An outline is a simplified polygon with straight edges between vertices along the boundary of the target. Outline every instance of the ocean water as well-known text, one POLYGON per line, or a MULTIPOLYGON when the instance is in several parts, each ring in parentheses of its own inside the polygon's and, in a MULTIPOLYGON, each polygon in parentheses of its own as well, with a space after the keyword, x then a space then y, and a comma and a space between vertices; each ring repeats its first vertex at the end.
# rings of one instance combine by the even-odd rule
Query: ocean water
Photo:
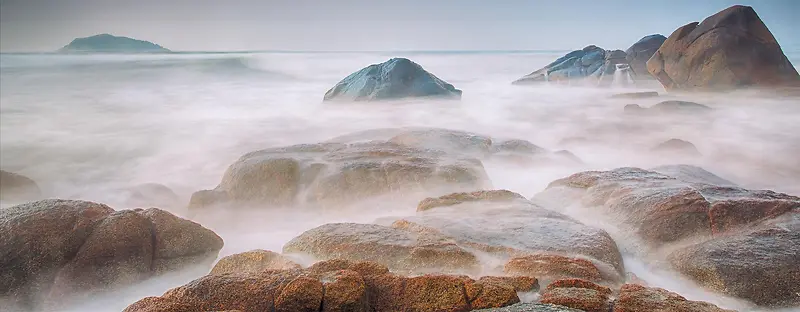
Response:
MULTIPOLYGON (((82 199, 105 203, 117 209, 129 208, 123 190, 142 183, 159 183, 170 187, 180 198, 179 203, 162 208, 187 217, 185 206, 192 192, 216 187, 226 167, 247 152, 270 147, 317 142, 356 131, 388 127, 419 126, 465 130, 494 137, 525 139, 550 150, 569 150, 584 161, 584 165, 531 167, 490 162, 484 164, 495 188, 504 188, 532 197, 550 182, 582 170, 602 170, 625 166, 650 167, 664 164, 685 163, 698 165, 744 187, 773 190, 800 196, 800 104, 797 100, 752 93, 736 93, 719 95, 667 96, 655 99, 625 100, 609 98, 614 93, 648 90, 664 92, 657 83, 631 88, 605 88, 560 85, 512 86, 510 82, 543 66, 565 53, 561 51, 472 52, 277 53, 193 53, 154 55, 92 55, 0 54, 0 165, 5 170, 25 175, 37 181, 47 197, 82 199), (369 64, 385 61, 392 57, 407 57, 464 92, 461 101, 418 101, 348 104, 321 102, 325 92, 343 77, 369 64), (666 99, 692 100, 715 108, 713 115, 663 119, 640 119, 622 113, 625 104, 651 105, 666 99), (652 147, 673 137, 694 143, 703 157, 680 159, 648 152, 652 147)), ((414 214, 415 204, 390 202, 381 210, 355 214, 315 214, 298 211, 268 211, 258 216, 196 219, 220 234, 226 243, 221 256, 257 248, 279 251, 290 238, 321 224, 340 221, 371 222, 381 217, 414 214)), ((653 264, 654 260, 628 254, 625 267, 650 284, 673 290, 691 299, 709 301, 727 307, 747 310, 747 303, 705 291, 653 264)), ((200 276, 196 272, 162 277, 71 308, 75 311, 118 311, 144 296, 158 294, 200 276)), ((625 236, 615 237, 622 250, 628 247, 625 236)), ((593 225, 591 216, 573 215, 593 225)), ((789 57, 798 65, 798 53, 790 52, 789 57)), ((3 208, 17 203, 1 202, 3 208)))

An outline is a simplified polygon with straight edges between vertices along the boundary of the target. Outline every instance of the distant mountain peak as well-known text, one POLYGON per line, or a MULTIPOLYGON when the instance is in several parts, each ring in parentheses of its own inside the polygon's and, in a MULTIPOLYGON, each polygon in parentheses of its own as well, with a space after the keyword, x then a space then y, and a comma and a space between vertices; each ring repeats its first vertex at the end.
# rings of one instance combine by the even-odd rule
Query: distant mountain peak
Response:
POLYGON ((107 33, 104 33, 75 39, 67 45, 57 51, 64 53, 141 53, 167 53, 171 51, 157 44, 148 41, 140 40, 122 36, 117 36, 107 33))

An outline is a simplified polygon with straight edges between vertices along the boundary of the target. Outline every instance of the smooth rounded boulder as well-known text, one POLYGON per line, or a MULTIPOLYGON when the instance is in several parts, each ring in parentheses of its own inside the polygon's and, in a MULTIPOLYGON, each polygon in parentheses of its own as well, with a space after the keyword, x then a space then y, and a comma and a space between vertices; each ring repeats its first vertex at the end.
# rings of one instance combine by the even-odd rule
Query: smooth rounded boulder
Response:
POLYGON ((462 91, 425 70, 418 64, 406 58, 393 58, 385 62, 368 66, 346 77, 325 93, 324 101, 367 101, 390 100, 409 98, 433 98, 460 99, 462 91))
POLYGON ((660 34, 654 34, 643 37, 625 51, 627 60, 636 78, 641 79, 655 79, 647 70, 647 62, 661 46, 667 38, 660 34))
POLYGON ((751 6, 734 5, 707 18, 700 23, 694 22, 681 27, 672 33, 647 63, 647 70, 669 91, 720 91, 744 88, 800 88, 800 76, 782 50, 775 38, 751 6))
POLYGON ((0 297, 10 298, 12 304, 24 307, 34 307, 43 302, 57 302, 66 300, 69 295, 88 294, 130 285, 167 271, 179 269, 193 265, 210 264, 216 257, 223 244, 222 239, 211 231, 193 222, 181 219, 167 212, 155 208, 117 211, 105 205, 85 201, 49 199, 28 203, 0 210, 0 297))

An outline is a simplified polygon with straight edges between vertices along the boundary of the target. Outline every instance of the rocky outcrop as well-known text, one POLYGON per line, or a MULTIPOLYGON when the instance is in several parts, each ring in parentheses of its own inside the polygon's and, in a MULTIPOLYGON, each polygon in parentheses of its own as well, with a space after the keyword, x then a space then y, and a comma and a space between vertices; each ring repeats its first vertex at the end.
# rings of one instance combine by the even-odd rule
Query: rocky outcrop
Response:
POLYGON ((702 156, 698 149, 690 142, 678 139, 671 139, 654 146, 650 151, 667 156, 688 156, 693 157, 702 156))
POLYGON ((431 98, 429 97, 460 99, 462 92, 434 75, 426 71, 419 65, 410 60, 403 58, 393 58, 383 63, 370 65, 346 77, 325 93, 324 100, 371 101, 410 98, 431 98))
MULTIPOLYGON (((731 296, 747 299, 759 305, 775 307, 800 306, 800 255, 800 212, 798 208, 776 219, 767 220, 760 224, 742 231, 717 237, 707 241, 676 250, 667 258, 677 270, 706 287, 731 296)), ((761 208, 755 205, 755 209, 761 208)))
POLYGON ((237 273, 205 276, 185 285, 168 291, 160 297, 147 297, 126 308, 125 312, 169 311, 176 312, 237 310, 246 311, 408 311, 461 311, 508 306, 520 302, 516 291, 531 291, 519 286, 528 286, 532 284, 505 278, 488 278, 475 280, 465 276, 443 275, 429 275, 406 277, 389 273, 387 269, 374 264, 332 260, 335 266, 324 263, 305 270, 274 270, 255 273, 237 273))
POLYGON ((732 310, 722 309, 712 304, 705 302, 688 300, 679 295, 660 288, 655 288, 647 287, 635 284, 624 284, 620 290, 614 306, 613 312, 638 312, 642 311, 655 312, 673 312, 677 311, 706 312, 736 312, 732 310))
POLYGON ((151 42, 120 36, 115 36, 108 34, 101 34, 82 38, 77 38, 67 45, 61 48, 58 52, 67 53, 167 53, 171 51, 151 42))
POLYGON ((655 34, 653 35, 645 36, 635 43, 625 51, 627 60, 635 76, 640 79, 651 79, 653 78, 647 69, 647 62, 661 46, 667 38, 660 34, 655 34))
POLYGON ((700 23, 694 22, 681 27, 674 31, 647 63, 648 71, 669 91, 710 91, 731 90, 749 87, 766 88, 800 87, 800 76, 783 52, 777 41, 753 9, 748 6, 734 5, 707 18, 700 23))
POLYGON ((572 80, 586 80, 590 83, 602 85, 610 85, 614 79, 614 74, 617 70, 617 65, 621 65, 627 71, 629 66, 627 61, 625 52, 618 50, 605 50, 594 45, 590 45, 580 50, 573 51, 558 59, 544 67, 513 82, 518 85, 536 83, 549 81, 556 82, 568 82, 572 80))
POLYGON ((283 270, 300 269, 301 266, 282 255, 271 251, 263 250, 253 250, 224 257, 217 262, 209 274, 244 273, 255 273, 268 270, 283 270))
POLYGON ((695 115, 708 113, 712 111, 712 109, 705 105, 693 102, 685 101, 672 100, 668 101, 663 101, 648 108, 644 108, 636 104, 629 104, 624 107, 624 112, 639 115, 645 114, 654 115, 679 114, 690 115, 695 115))
POLYGON ((480 189, 490 184, 480 160, 446 153, 438 150, 414 148, 390 142, 373 141, 361 143, 331 143, 305 144, 261 150, 244 155, 227 169, 220 184, 213 190, 201 191, 193 194, 189 208, 195 210, 224 203, 236 203, 238 208, 253 205, 279 206, 300 203, 311 203, 325 206, 352 202, 382 195, 408 196, 412 192, 424 192, 434 189, 456 190, 463 191, 480 189))
POLYGON ((85 201, 65 200, 42 200, 0 210, 0 297, 9 297, 22 306, 31 306, 42 297, 44 301, 63 301, 67 296, 97 292, 135 283, 164 272, 213 261, 223 244, 222 239, 208 229, 158 209, 116 211, 105 205, 85 201))
POLYGON ((800 198, 793 196, 765 190, 749 190, 733 186, 716 185, 708 183, 724 179, 712 175, 706 182, 697 178, 710 175, 707 171, 699 171, 692 175, 684 173, 693 167, 682 167, 683 174, 677 177, 638 168, 620 168, 608 171, 591 171, 583 172, 552 182, 545 191, 534 196, 538 200, 562 207, 572 201, 576 201, 588 209, 605 215, 621 226, 631 229, 652 246, 657 247, 686 238, 716 235, 745 227, 764 219, 770 219, 790 211, 800 208, 800 198))
POLYGON ((338 258, 356 261, 373 261, 387 266, 393 270, 412 273, 446 271, 456 272, 460 271, 473 272, 478 269, 478 260, 474 255, 458 245, 452 240, 434 231, 420 231, 370 224, 340 223, 332 223, 315 228, 305 232, 288 242, 283 248, 283 253, 311 255, 316 258, 325 260, 338 258))
POLYGON ((31 179, 22 175, 2 170, 0 170, 0 200, 20 201, 25 200, 38 199, 41 195, 41 191, 38 185, 31 179))

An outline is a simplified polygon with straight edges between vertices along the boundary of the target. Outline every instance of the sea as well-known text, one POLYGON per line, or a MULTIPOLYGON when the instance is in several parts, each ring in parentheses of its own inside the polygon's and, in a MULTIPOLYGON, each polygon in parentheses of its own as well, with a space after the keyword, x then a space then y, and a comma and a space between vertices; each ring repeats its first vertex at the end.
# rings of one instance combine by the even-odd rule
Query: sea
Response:
MULTIPOLYGON (((144 183, 160 183, 177 193, 180 204, 162 208, 188 218, 186 204, 194 191, 215 188, 226 168, 244 153, 271 147, 318 142, 361 130, 397 127, 435 127, 468 131, 497 138, 524 139, 551 151, 568 150, 582 160, 582 164, 530 167, 487 161, 484 165, 495 189, 507 189, 531 198, 554 180, 580 171, 632 167, 649 168, 665 164, 685 163, 697 165, 744 187, 800 195, 800 101, 771 94, 740 92, 725 94, 668 95, 657 82, 634 86, 616 85, 604 88, 588 85, 543 84, 519 86, 511 82, 555 60, 569 51, 438 51, 336 52, 263 51, 259 52, 210 52, 128 55, 0 54, 0 167, 30 177, 38 183, 45 197, 91 200, 119 209, 129 208, 123 190, 144 183), (359 103, 322 102, 324 93, 344 77, 368 65, 382 62, 394 57, 407 57, 464 92, 461 101, 423 100, 359 103), (668 99, 691 100, 714 108, 713 115, 655 121, 636 118, 622 112, 626 104, 649 106, 668 99), (693 142, 702 156, 683 159, 650 152, 651 148, 672 138, 693 142), (615 93, 655 90, 663 94, 660 98, 632 99, 611 98, 615 93)), ((296 211, 268 212, 256 219, 195 220, 219 233, 226 242, 220 256, 255 249, 280 251, 283 244, 304 231, 328 222, 371 222, 382 217, 414 214, 415 205, 401 205, 357 214, 319 215, 296 211)), ((645 259, 627 254, 625 267, 650 285, 668 289, 694 300, 702 300, 743 311, 751 309, 747 303, 706 291, 645 259)), ((119 311, 144 296, 157 295, 200 276, 197 272, 162 277, 69 307, 63 311, 119 311)), ((785 51, 795 66, 800 63, 800 50, 785 51)), ((572 215, 583 222, 604 227, 588 215, 572 215)), ((624 254, 627 247, 624 237, 615 237, 624 254)), ((2 201, 1 208, 19 203, 2 201)))

